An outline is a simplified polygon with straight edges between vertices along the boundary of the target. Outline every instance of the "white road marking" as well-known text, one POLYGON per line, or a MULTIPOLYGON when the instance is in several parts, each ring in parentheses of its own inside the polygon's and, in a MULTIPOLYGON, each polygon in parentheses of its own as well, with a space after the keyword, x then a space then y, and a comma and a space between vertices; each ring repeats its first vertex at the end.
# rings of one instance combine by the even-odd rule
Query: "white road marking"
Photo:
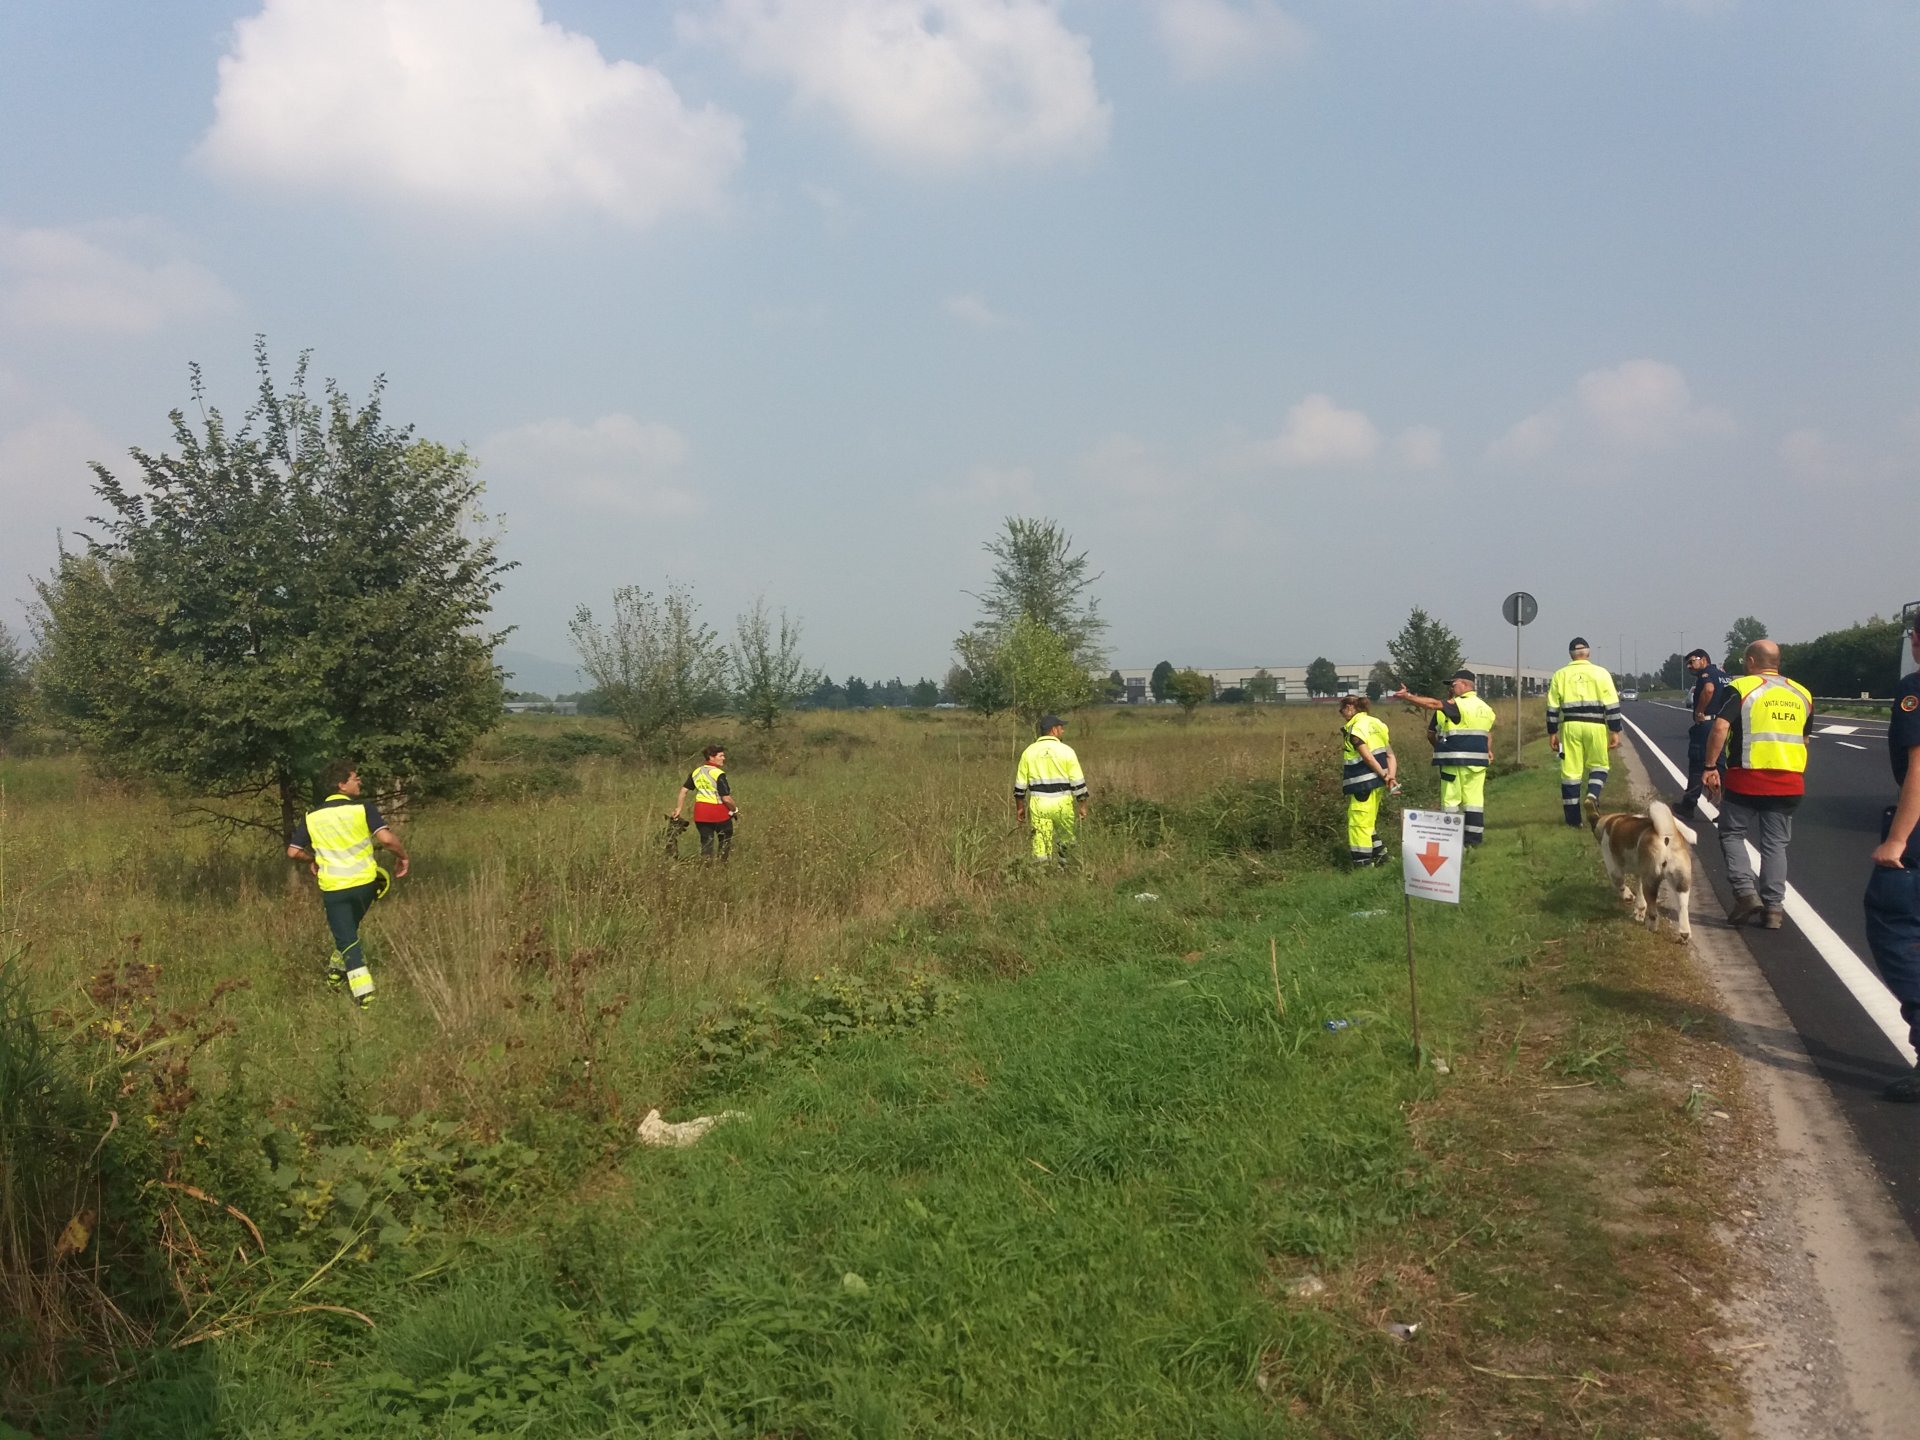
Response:
POLYGON ((1846 748, 1851 748, 1860 751, 1866 751, 1868 747, 1850 742, 1846 741, 1837 741, 1836 743, 1846 748))
MULTIPOLYGON (((1910 1064, 1916 1063, 1916 1053, 1908 1038, 1906 1024, 1900 1013, 1900 1006, 1875 973, 1789 883, 1783 908, 1841 983, 1910 1064)), ((1687 777, 1641 727, 1629 719, 1625 721, 1678 784, 1685 786, 1687 777)), ((1757 873, 1760 857, 1750 841, 1746 846, 1750 865, 1757 873)), ((1703 797, 1698 806, 1711 818, 1717 818, 1718 809, 1703 797)), ((1691 841, 1697 839, 1696 830, 1676 819, 1691 841)), ((1862 868, 1868 863, 1863 850, 1862 868)))
POLYGON ((1850 735, 1858 733, 1860 727, 1853 725, 1829 725, 1813 733, 1817 736, 1836 735, 1850 735))

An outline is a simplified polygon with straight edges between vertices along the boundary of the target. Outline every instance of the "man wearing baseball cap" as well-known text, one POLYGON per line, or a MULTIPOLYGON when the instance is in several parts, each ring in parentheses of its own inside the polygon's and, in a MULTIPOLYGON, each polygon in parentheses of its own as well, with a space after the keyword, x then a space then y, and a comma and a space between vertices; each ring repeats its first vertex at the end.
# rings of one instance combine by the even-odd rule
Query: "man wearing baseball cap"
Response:
POLYGON ((1038 737, 1024 750, 1015 772, 1014 799, 1016 818, 1030 821, 1033 859, 1041 861, 1063 860, 1076 837, 1076 821, 1085 818, 1088 792, 1083 770, 1074 750, 1060 738, 1065 723, 1056 715, 1043 715, 1038 722, 1038 737))
POLYGON ((1556 671, 1548 687, 1546 720, 1551 748, 1560 757, 1563 818, 1568 827, 1582 826, 1582 782, 1588 796, 1597 803, 1610 770, 1610 750, 1618 748, 1623 724, 1615 682, 1609 672, 1591 660, 1588 642, 1581 636, 1569 642, 1570 662, 1556 671))

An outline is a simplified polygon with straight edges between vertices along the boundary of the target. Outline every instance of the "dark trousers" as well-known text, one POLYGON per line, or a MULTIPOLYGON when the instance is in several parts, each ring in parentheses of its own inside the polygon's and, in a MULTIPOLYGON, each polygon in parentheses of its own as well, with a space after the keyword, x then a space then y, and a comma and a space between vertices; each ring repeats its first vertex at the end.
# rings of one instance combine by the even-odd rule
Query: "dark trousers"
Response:
POLYGON ((734 822, 729 819, 721 822, 695 821, 702 857, 712 859, 716 853, 722 861, 729 858, 730 846, 734 831, 734 822))
MULTIPOLYGON (((1692 812, 1702 794, 1707 739, 1712 727, 1712 720, 1691 725, 1688 734, 1688 784, 1680 803, 1681 811, 1692 812)), ((1716 767, 1724 781, 1727 765, 1724 753, 1716 767)))
POLYGON ((340 890, 322 891, 321 895, 328 925, 344 969, 351 970, 365 964, 359 934, 360 924, 376 898, 376 882, 340 890))
POLYGON ((1864 898, 1865 932, 1873 958, 1889 990, 1899 1002, 1913 1044, 1920 1050, 1920 835, 1907 846, 1904 869, 1873 867, 1864 898))

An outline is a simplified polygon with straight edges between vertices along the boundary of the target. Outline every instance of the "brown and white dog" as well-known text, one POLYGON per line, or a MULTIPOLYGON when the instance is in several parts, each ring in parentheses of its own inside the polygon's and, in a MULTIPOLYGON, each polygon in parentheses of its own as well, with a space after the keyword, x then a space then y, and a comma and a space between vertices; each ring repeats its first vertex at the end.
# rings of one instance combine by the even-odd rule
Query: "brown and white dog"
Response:
POLYGON ((1589 823, 1597 839, 1610 882, 1619 888, 1620 897, 1633 903, 1633 919, 1645 922, 1649 930, 1657 933, 1663 887, 1672 895, 1677 926, 1676 942, 1685 943, 1690 937, 1691 848, 1668 806, 1659 800, 1652 802, 1646 815, 1619 813, 1602 815, 1591 798, 1584 803, 1589 823))

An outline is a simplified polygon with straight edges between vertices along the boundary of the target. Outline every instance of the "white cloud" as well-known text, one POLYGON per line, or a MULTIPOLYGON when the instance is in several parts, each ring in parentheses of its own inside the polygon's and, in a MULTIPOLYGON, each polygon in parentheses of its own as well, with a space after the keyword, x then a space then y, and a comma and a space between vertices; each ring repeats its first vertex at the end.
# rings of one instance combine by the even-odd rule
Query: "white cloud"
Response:
POLYGON ((58 556, 58 533, 64 529, 69 550, 82 548, 78 533, 91 529, 85 518, 106 509, 91 488, 94 478, 88 467, 93 460, 112 464, 126 453, 124 444, 117 445, 80 414, 68 409, 54 409, 0 434, 0 513, 7 517, 0 527, 0 575, 6 578, 6 590, 0 593, 0 619, 18 632, 20 611, 14 607, 30 602, 30 577, 50 573, 58 556))
POLYGON ((1178 77, 1187 81, 1202 81, 1257 69, 1271 62, 1295 59, 1304 54, 1310 43, 1307 30, 1271 0, 1251 0, 1237 5, 1226 0, 1151 0, 1156 30, 1178 77))
POLYGON ((265 0, 259 14, 236 23, 231 52, 220 61, 216 116, 199 152, 218 171, 242 179, 374 196, 392 201, 514 216, 559 208, 598 211, 642 227, 674 212, 715 210, 743 151, 742 122, 712 107, 689 108, 660 70, 605 58, 591 39, 544 20, 537 0, 265 0))
POLYGON ((715 0, 705 16, 682 18, 683 34, 723 44, 747 71, 790 80, 801 104, 836 116, 864 144, 899 163, 948 167, 993 160, 1048 161, 1095 152, 1107 141, 1111 111, 1097 93, 1088 39, 1067 29, 1053 0, 715 0))
POLYGON ((237 302, 210 270, 177 254, 181 242, 163 226, 143 221, 119 221, 72 228, 22 228, 0 224, 0 315, 10 328, 130 335, 150 334, 171 322, 230 312, 237 302))
POLYGON ((1257 448, 1258 458, 1285 469, 1358 465, 1372 460, 1380 449, 1381 439, 1378 429, 1364 411, 1340 409, 1330 397, 1314 393, 1290 409, 1285 427, 1278 436, 1257 448))
POLYGON ((996 311, 978 297, 970 294, 959 294, 946 297, 942 303, 943 310, 953 319, 965 325, 982 330, 1006 329, 1014 323, 1010 318, 996 311))
POLYGON ((475 447, 490 487, 498 494, 502 477, 511 489, 539 502, 555 496, 577 508, 638 517, 670 519, 696 514, 702 507, 699 498, 684 482, 684 469, 691 449, 685 438, 671 426, 610 414, 584 426, 565 419, 547 419, 500 432, 475 447))
POLYGON ((1726 411, 1696 403, 1684 374, 1670 363, 1649 359, 1634 359, 1611 368, 1591 371, 1579 379, 1571 393, 1512 426, 1488 451, 1492 458, 1514 462, 1536 461, 1562 446, 1576 446, 1589 452, 1646 453, 1670 449, 1686 440, 1731 435, 1737 427, 1726 411))

